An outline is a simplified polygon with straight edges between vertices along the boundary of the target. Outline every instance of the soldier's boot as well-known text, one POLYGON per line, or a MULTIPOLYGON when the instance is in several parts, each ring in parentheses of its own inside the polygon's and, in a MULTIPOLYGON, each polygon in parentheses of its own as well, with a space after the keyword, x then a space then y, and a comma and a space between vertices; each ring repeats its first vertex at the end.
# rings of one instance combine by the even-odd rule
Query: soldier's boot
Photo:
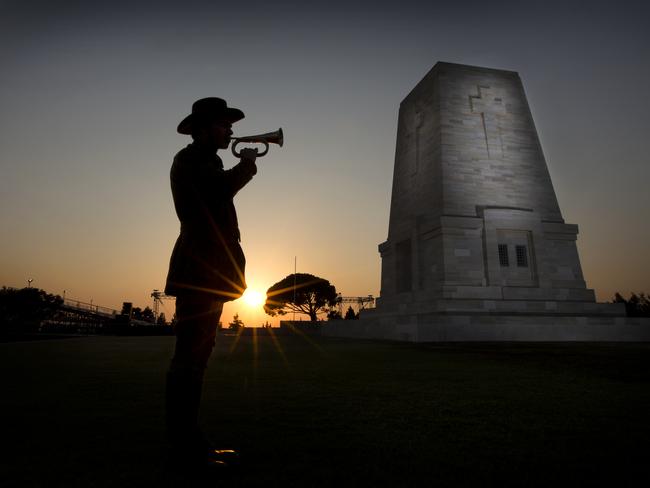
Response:
POLYGON ((221 471, 229 467, 238 466, 239 456, 234 450, 224 449, 215 449, 210 441, 200 428, 198 422, 203 380, 202 376, 192 372, 170 370, 167 375, 166 394, 166 424, 168 437, 172 447, 172 462, 176 464, 181 468, 207 468, 213 471, 221 471))

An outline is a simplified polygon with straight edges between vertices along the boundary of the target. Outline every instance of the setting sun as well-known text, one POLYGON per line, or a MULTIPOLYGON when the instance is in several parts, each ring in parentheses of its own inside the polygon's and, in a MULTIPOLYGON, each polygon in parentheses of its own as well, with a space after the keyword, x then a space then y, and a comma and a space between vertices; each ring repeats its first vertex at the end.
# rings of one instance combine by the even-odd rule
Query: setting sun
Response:
POLYGON ((253 308, 259 308, 265 303, 266 297, 265 293, 249 288, 245 290, 242 299, 247 306, 253 308))

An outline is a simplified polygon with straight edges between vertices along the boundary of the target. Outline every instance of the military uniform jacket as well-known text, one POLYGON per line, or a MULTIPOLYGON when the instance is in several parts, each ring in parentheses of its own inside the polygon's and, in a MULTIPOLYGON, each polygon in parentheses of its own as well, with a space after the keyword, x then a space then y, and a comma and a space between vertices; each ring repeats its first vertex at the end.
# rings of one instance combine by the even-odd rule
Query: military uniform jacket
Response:
POLYGON ((240 245, 240 235, 233 199, 237 192, 251 180, 256 170, 254 164, 241 162, 230 170, 224 170, 222 161, 214 152, 194 142, 183 149, 175 156, 171 170, 171 186, 176 212, 181 224, 180 233, 172 253, 165 289, 165 293, 174 296, 204 291, 223 301, 233 300, 242 295, 246 287, 244 275, 245 267, 245 258, 240 245))

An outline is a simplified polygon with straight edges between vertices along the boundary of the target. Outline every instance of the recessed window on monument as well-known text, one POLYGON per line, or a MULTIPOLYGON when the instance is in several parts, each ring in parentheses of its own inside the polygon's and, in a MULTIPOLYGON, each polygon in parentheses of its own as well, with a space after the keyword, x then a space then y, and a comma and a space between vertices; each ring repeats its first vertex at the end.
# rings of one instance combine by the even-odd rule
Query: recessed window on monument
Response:
POLYGON ((411 291, 412 287, 412 259, 411 242, 410 239, 397 243, 396 248, 396 263, 397 267, 396 280, 396 284, 397 292, 404 292, 411 291))
POLYGON ((509 265, 508 250, 508 246, 505 244, 499 244, 498 247, 499 261, 501 266, 504 267, 510 266, 509 265))
POLYGON ((527 250, 525 245, 517 245, 516 248, 516 252, 517 266, 520 267, 528 267, 528 259, 527 250))

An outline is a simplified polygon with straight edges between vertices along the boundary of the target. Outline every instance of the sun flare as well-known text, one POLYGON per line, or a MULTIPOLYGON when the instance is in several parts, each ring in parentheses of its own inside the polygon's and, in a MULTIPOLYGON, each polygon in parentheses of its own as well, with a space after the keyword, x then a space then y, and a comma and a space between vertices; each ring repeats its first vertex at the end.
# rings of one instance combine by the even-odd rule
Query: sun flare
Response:
POLYGON ((247 306, 251 308, 260 308, 266 302, 266 297, 265 293, 249 288, 245 290, 242 299, 247 306))

